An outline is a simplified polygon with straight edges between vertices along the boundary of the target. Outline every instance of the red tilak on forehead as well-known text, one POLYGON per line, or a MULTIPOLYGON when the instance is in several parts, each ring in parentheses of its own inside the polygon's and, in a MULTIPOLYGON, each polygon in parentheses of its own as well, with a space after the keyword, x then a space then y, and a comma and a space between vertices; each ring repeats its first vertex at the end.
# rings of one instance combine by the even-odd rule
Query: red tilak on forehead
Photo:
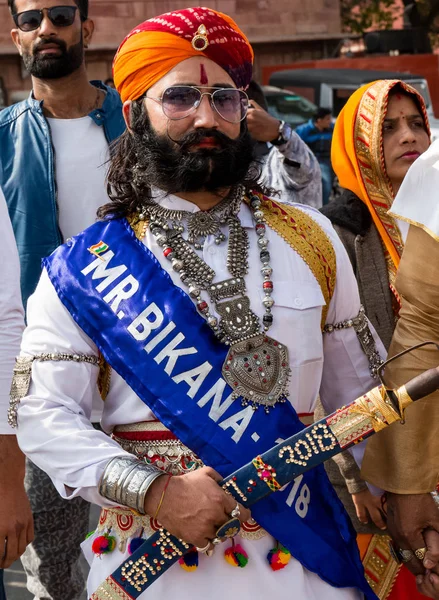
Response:
POLYGON ((208 79, 204 64, 200 64, 200 84, 205 85, 208 83, 208 79))
POLYGON ((397 92, 396 97, 399 101, 402 97, 402 95, 398 93, 397 92))

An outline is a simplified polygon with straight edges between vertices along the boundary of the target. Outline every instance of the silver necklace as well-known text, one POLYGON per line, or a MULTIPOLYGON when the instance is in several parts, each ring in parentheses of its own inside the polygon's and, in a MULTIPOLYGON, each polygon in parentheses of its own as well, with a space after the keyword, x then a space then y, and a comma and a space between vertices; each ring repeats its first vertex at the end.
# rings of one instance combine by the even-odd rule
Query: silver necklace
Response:
POLYGON ((183 220, 187 221, 187 227, 188 235, 186 242, 198 249, 202 249, 207 235, 214 235, 216 244, 220 244, 225 241, 225 237, 221 230, 221 226, 226 224, 228 219, 232 216, 236 217, 240 209, 245 190, 243 186, 235 186, 230 194, 219 202, 216 206, 209 210, 205 211, 198 211, 194 213, 187 211, 162 208, 158 203, 152 203, 144 207, 139 219, 144 219, 147 214, 149 221, 154 222, 165 230, 170 229, 182 233, 186 230, 182 223, 183 220))
POLYGON ((264 294, 263 303, 265 310, 261 324, 256 314, 251 310, 250 301, 246 293, 245 276, 248 271, 248 236, 235 214, 230 214, 226 220, 229 230, 227 266, 232 278, 212 284, 215 273, 190 246, 189 239, 184 239, 184 221, 188 213, 184 211, 173 211, 172 215, 157 205, 152 214, 147 206, 150 229, 166 258, 171 261, 172 267, 179 275, 189 294, 195 301, 198 310, 221 341, 230 347, 222 369, 223 377, 232 389, 234 398, 240 397, 244 406, 250 404, 256 410, 261 404, 267 412, 276 404, 286 400, 290 372, 287 347, 266 335, 273 322, 272 308, 275 302, 272 297, 273 285, 271 278, 270 254, 267 248, 269 242, 266 236, 266 227, 259 197, 254 194, 250 200, 260 252, 262 283, 264 294), (209 304, 202 296, 202 290, 207 292, 219 315, 219 320, 211 313, 209 304))

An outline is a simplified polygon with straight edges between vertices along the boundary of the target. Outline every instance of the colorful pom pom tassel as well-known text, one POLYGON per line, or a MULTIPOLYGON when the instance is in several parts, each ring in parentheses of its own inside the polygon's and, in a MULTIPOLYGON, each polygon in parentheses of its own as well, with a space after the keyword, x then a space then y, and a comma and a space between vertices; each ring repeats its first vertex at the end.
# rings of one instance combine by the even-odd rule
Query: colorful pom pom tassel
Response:
POLYGON ((248 564, 249 558, 246 552, 240 544, 235 544, 235 540, 232 540, 232 546, 226 549, 224 553, 225 558, 226 562, 235 567, 244 568, 248 564))
POLYGON ((112 536, 107 533, 105 535, 99 536, 93 541, 92 545, 92 549, 93 553, 99 556, 110 553, 115 549, 116 545, 116 539, 112 536))
POLYGON ((199 560, 198 551, 195 549, 193 549, 184 555, 179 559, 179 563, 182 569, 189 572, 195 571, 197 569, 199 560))
POLYGON ((269 552, 267 556, 268 563, 273 571, 281 570, 286 567, 289 562, 291 558, 291 554, 288 549, 279 544, 269 552))
POLYGON ((132 554, 145 542, 144 538, 140 537, 135 537, 129 542, 128 549, 129 553, 132 554))

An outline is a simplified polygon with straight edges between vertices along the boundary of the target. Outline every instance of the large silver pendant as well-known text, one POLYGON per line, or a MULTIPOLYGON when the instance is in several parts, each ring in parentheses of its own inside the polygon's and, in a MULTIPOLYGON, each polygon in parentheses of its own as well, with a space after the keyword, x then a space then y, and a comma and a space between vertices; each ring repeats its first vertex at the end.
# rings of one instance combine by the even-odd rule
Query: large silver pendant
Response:
POLYGON ((232 344, 222 368, 223 377, 233 390, 233 397, 241 397, 244 406, 250 404, 256 409, 261 404, 267 411, 278 402, 284 402, 288 393, 288 385, 290 373, 288 351, 286 346, 263 334, 259 334, 248 339, 236 342, 232 344))

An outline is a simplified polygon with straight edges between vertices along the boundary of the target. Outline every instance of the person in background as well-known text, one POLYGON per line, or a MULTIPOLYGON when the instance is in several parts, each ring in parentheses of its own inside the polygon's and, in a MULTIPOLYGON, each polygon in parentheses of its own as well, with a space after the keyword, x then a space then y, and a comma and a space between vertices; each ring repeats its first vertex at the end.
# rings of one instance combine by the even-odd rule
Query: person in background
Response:
MULTIPOLYGON (((396 426, 391 435, 378 436, 377 442, 366 445, 366 450, 363 477, 386 491, 388 527, 399 556, 416 575, 419 591, 429 597, 439 599, 439 514, 437 500, 439 447, 439 392, 435 391, 424 401, 420 411, 417 406, 406 409, 404 423, 396 426)), ((395 285, 402 304, 389 351, 390 357, 428 340, 439 341, 439 212, 438 208, 439 170, 439 142, 435 141, 412 165, 402 183, 391 209, 391 219, 409 227, 395 285)), ((386 382, 391 386, 406 381, 439 364, 439 350, 433 343, 402 356, 386 367, 386 382)))
POLYGON ((296 132, 310 148, 318 160, 321 169, 323 205, 328 204, 332 190, 334 179, 334 173, 331 164, 331 145, 334 126, 332 119, 331 109, 320 107, 316 112, 315 116, 306 123, 296 128, 296 132))
MULTIPOLYGON (((400 308, 400 297, 395 288, 395 278, 404 244, 401 224, 387 214, 393 203, 396 194, 411 165, 430 145, 429 125, 423 98, 415 89, 398 80, 380 80, 363 86, 351 96, 337 119, 332 142, 332 163, 343 190, 342 195, 321 210, 329 218, 347 250, 352 263, 359 287, 361 301, 367 315, 388 350, 400 308)), ((388 536, 376 535, 377 530, 366 524, 369 516, 381 529, 384 524, 380 515, 381 499, 369 492, 358 468, 348 454, 344 453, 336 462, 351 491, 353 485, 362 490, 361 494, 354 493, 349 497, 338 473, 330 466, 328 471, 332 482, 341 492, 340 496, 351 515, 356 513, 351 509, 353 501, 359 520, 352 518, 358 532, 360 549, 371 584, 381 599, 391 590, 388 600, 416 599, 419 595, 416 589, 414 577, 389 557, 388 536), (373 566, 380 555, 387 556, 386 567, 378 573, 373 566)), ((374 464, 381 464, 381 458, 375 454, 374 464)), ((366 476, 367 481, 375 481, 366 476)))
POLYGON ((247 90, 247 94, 250 100, 249 110, 247 116, 247 126, 254 140, 258 142, 255 149, 256 161, 261 170, 261 180, 269 187, 279 192, 283 202, 290 203, 300 203, 317 208, 322 207, 322 193, 321 174, 318 161, 310 149, 286 121, 280 121, 269 114, 268 107, 264 93, 259 84, 252 80, 247 90))
POLYGON ((112 77, 105 79, 104 83, 106 86, 114 89, 115 88, 114 81, 112 77))
POLYGON ((34 533, 31 509, 24 487, 25 458, 18 446, 16 437, 8 422, 9 392, 15 358, 19 353, 21 337, 24 327, 24 313, 21 299, 19 274, 20 268, 17 249, 10 220, 8 214, 4 196, 0 187, 0 235, 2 242, 2 252, 0 262, 1 285, 0 290, 0 600, 5 600, 6 596, 3 583, 3 569, 8 568, 24 552, 27 545, 32 541, 34 533))
MULTIPOLYGON (((97 208, 107 202, 106 177, 110 145, 125 129, 118 92, 96 81, 89 82, 84 61, 84 49, 91 43, 94 25, 88 17, 88 0, 8 0, 14 24, 12 38, 32 79, 32 92, 28 99, 0 112, 0 183, 6 199, 20 257, 22 299, 25 306, 41 275, 41 260, 67 239, 95 221, 97 208)), ((88 531, 89 503, 79 498, 70 503, 62 500, 46 475, 29 462, 27 466, 25 483, 34 515, 35 539, 21 559, 27 574, 28 590, 39 600, 75 600, 80 597, 85 584, 79 563, 81 542, 88 531)), ((97 400, 92 418, 94 422, 99 421, 102 408, 97 400)))

